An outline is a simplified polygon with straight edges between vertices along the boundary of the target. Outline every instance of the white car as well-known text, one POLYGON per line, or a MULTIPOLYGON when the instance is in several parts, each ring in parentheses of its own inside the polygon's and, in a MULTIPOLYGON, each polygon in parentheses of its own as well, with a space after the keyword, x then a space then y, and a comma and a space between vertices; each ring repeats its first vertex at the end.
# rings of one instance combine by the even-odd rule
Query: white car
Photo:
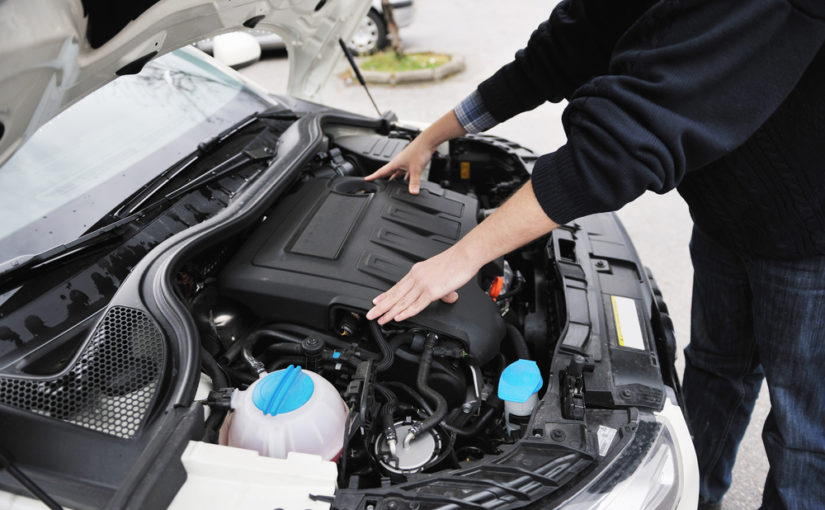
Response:
MULTIPOLYGON (((242 31, 232 32, 199 41, 194 45, 227 65, 238 68, 251 64, 259 59, 262 51, 282 50, 286 47, 284 41, 279 34, 253 28, 248 28, 242 31), (254 48, 253 37, 260 49, 254 48)), ((389 43, 387 25, 384 18, 381 0, 372 0, 371 7, 350 38, 348 44, 350 51, 357 55, 368 55, 385 48, 389 43)), ((407 27, 412 23, 414 16, 414 4, 412 0, 393 0, 391 4, 395 21, 399 28, 407 27)))
POLYGON ((452 141, 434 155, 420 194, 412 197, 397 181, 367 183, 361 178, 400 151, 417 132, 389 115, 371 119, 312 102, 341 56, 338 39, 349 39, 370 7, 369 1, 160 0, 108 9, 108 3, 8 0, 0 4, 0 19, 16 22, 0 35, 0 352, 0 508, 107 508, 391 509, 480 508, 696 508, 698 472, 674 366, 675 344, 667 307, 615 215, 601 214, 579 219, 483 268, 452 305, 438 302, 407 321, 380 326, 363 318, 374 296, 391 286, 412 264, 453 244, 529 177, 536 154, 516 143, 489 136, 468 136, 452 141), (194 41, 249 25, 278 32, 290 48, 289 95, 273 96, 191 46, 194 41))

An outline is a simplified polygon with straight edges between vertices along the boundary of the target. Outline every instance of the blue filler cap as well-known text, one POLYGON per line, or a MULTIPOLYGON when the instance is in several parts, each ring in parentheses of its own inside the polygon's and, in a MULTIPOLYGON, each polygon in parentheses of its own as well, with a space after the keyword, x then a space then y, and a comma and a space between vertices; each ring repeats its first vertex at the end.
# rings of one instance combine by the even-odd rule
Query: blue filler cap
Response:
POLYGON ((523 359, 519 359, 506 367, 501 374, 498 387, 498 396, 501 400, 522 403, 526 402, 532 394, 536 393, 541 387, 543 382, 539 369, 535 361, 523 359))
POLYGON ((266 376, 255 385, 252 396, 254 405, 265 414, 273 416, 293 411, 304 405, 312 396, 314 389, 314 384, 312 380, 307 374, 303 373, 300 366, 289 365, 286 369, 279 370, 266 376))

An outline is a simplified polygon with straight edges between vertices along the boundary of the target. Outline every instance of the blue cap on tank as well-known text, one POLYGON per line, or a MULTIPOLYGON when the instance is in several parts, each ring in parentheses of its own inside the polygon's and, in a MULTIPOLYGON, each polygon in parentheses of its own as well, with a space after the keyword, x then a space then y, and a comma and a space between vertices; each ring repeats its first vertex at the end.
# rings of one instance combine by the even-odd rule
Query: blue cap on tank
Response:
POLYGON ((519 359, 509 365, 502 371, 499 382, 498 391, 498 396, 501 400, 519 403, 524 403, 536 392, 541 388, 543 381, 538 367, 535 361, 523 359, 519 359))
POLYGON ((291 365, 285 369, 279 370, 266 376, 255 385, 252 396, 253 402, 262 412, 273 416, 293 411, 304 405, 312 396, 314 389, 314 384, 312 380, 307 374, 303 373, 300 366, 291 365))

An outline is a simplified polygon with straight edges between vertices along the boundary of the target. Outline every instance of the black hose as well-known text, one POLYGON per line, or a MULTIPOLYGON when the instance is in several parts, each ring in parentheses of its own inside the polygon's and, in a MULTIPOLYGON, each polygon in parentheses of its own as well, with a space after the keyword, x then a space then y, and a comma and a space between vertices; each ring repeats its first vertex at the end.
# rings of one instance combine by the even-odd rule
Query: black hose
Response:
POLYGON ((523 336, 514 325, 508 323, 506 326, 507 337, 513 347, 514 353, 517 359, 530 359, 530 356, 528 346, 523 336))
POLYGON ((435 404, 435 408, 432 414, 422 422, 417 427, 413 426, 414 435, 417 436, 424 432, 429 430, 442 421, 447 412, 447 404, 446 400, 443 396, 428 385, 428 378, 433 359, 433 351, 436 341, 436 336, 430 332, 427 337, 422 355, 417 377, 417 387, 423 396, 435 404))
MULTIPOLYGON (((201 345, 200 353, 201 359, 201 369, 211 378, 213 389, 220 389, 229 387, 229 383, 228 379, 218 364, 209 352, 201 345)), ((203 441, 211 443, 217 443, 219 434, 219 430, 227 413, 227 409, 211 408, 211 412, 205 423, 204 428, 203 441)))
POLYGON ((244 348, 250 348, 262 338, 268 337, 287 342, 300 343, 302 339, 291 335, 285 334, 281 332, 268 329, 259 329, 250 333, 242 340, 236 342, 226 350, 221 359, 226 365, 232 361, 241 353, 244 348))
POLYGON ((257 380, 258 377, 247 372, 236 369, 229 367, 224 367, 227 373, 234 379, 244 384, 250 384, 257 380))
POLYGON ((389 341, 390 347, 394 353, 402 346, 411 343, 413 339, 413 335, 409 333, 402 333, 396 335, 389 341))
POLYGON ((201 368, 212 381, 213 388, 224 388, 229 387, 229 381, 212 355, 201 345, 200 351, 201 363, 201 368))
POLYGON ((277 353, 286 354, 299 355, 303 354, 302 347, 300 343, 287 342, 276 342, 266 346, 265 350, 277 353))
POLYGON ((495 408, 490 407, 478 420, 478 421, 471 426, 466 428, 456 427, 445 422, 441 425, 447 430, 454 433, 458 436, 467 437, 477 435, 486 423, 496 412, 495 408))
POLYGON ((391 390, 380 384, 375 384, 375 390, 383 396, 385 401, 379 412, 385 438, 388 443, 393 440, 393 445, 397 439, 397 435, 395 427, 394 417, 398 404, 398 398, 391 390))
POLYGON ((297 333, 302 336, 296 340, 299 342, 308 336, 315 336, 323 340, 327 344, 343 349, 350 347, 351 343, 338 337, 301 325, 289 323, 276 323, 267 326, 266 330, 280 333, 287 332, 297 333))
POLYGON ((375 369, 378 374, 389 369, 392 365, 394 361, 394 353, 384 336, 378 323, 374 321, 369 321, 369 329, 372 337, 379 349, 382 355, 382 360, 375 365, 375 369))
POLYGON ((431 407, 421 395, 409 386, 401 382, 395 381, 386 381, 381 383, 382 385, 393 388, 399 389, 408 395, 426 412, 431 415, 433 411, 431 407))

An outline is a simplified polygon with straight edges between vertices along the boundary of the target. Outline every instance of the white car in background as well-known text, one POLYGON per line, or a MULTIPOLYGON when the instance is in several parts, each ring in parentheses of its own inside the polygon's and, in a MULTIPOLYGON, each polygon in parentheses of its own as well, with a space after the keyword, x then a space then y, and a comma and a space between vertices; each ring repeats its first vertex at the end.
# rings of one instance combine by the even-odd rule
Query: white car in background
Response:
MULTIPOLYGON (((282 36, 274 33, 252 28, 220 35, 199 41, 194 45, 201 50, 213 56, 219 61, 234 68, 239 68, 256 62, 260 57, 262 52, 282 50, 286 48, 282 36)), ((372 0, 371 7, 350 38, 348 44, 349 49, 356 55, 368 55, 385 48, 389 43, 388 27, 384 18, 381 0, 372 0)), ((407 27, 412 23, 415 13, 413 0, 393 0, 391 4, 395 21, 399 28, 407 27)))

